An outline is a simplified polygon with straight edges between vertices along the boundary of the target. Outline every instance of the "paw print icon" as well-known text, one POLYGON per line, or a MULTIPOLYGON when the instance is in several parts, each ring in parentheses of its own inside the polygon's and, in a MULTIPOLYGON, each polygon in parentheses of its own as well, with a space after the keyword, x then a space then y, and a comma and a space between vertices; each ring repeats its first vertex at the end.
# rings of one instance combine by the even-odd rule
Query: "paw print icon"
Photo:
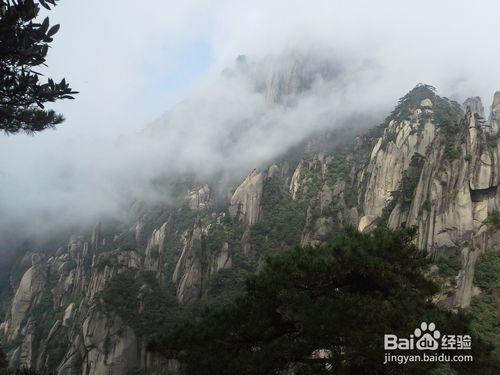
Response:
POLYGON ((415 328, 414 335, 417 340, 416 343, 416 348, 419 350, 434 350, 438 349, 439 345, 438 339, 441 337, 441 333, 437 330, 435 324, 431 322, 431 323, 427 324, 426 322, 422 322, 419 328, 415 328))

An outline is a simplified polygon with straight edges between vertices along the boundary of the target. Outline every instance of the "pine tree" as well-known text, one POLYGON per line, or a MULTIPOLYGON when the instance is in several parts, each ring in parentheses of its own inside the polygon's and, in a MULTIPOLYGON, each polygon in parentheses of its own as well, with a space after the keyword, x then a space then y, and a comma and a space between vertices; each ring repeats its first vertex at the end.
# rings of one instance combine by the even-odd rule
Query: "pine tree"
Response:
POLYGON ((41 6, 49 9, 56 4, 56 0, 40 0, 36 2, 32 0, 0 0, 0 129, 7 133, 16 133, 21 131, 32 133, 56 126, 64 121, 64 117, 52 110, 45 110, 44 104, 61 99, 73 99, 72 95, 77 93, 70 88, 68 84, 64 78, 58 83, 49 77, 44 84, 40 81, 41 74, 36 70, 45 64, 47 54, 54 35, 59 31, 59 25, 50 26, 48 17, 41 22, 36 21, 41 6))
POLYGON ((415 363, 404 365, 383 365, 384 352, 383 337, 388 332, 405 338, 423 321, 434 322, 442 332, 473 335, 474 364, 451 364, 458 373, 473 373, 478 368, 485 371, 492 366, 484 362, 489 350, 469 331, 469 319, 465 314, 443 311, 432 303, 432 298, 438 290, 438 286, 424 275, 431 262, 412 243, 412 232, 407 230, 391 231, 387 229, 377 229, 367 235, 351 229, 327 246, 319 248, 299 248, 271 257, 261 271, 248 282, 245 295, 229 305, 207 311, 200 317, 189 320, 150 342, 150 348, 181 360, 184 374, 260 374, 375 374, 392 373, 396 374, 427 373, 440 369, 438 363, 415 363))

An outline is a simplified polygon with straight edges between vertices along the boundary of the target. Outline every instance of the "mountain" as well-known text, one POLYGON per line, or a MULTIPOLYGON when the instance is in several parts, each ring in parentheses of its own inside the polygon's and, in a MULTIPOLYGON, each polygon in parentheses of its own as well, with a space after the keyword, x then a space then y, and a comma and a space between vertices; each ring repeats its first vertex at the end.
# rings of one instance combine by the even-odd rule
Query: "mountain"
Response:
MULTIPOLYGON (((482 307, 474 303, 487 292, 483 277, 477 285, 474 271, 480 264, 482 276, 494 258, 483 256, 498 249, 500 159, 498 141, 500 121, 500 92, 495 93, 489 120, 484 120, 484 110, 479 98, 468 99, 463 106, 436 94, 433 86, 419 85, 400 99, 393 111, 382 124, 358 136, 346 129, 329 130, 314 134, 290 149, 268 166, 250 171, 244 179, 234 186, 216 176, 205 181, 192 177, 166 182, 175 199, 157 203, 133 202, 127 219, 97 223, 91 231, 71 235, 66 246, 55 249, 31 249, 15 264, 10 279, 12 293, 2 298, 2 305, 9 305, 1 327, 2 345, 8 350, 11 365, 53 370, 62 375, 87 374, 167 373, 178 368, 177 360, 163 358, 148 348, 148 337, 167 328, 180 316, 196 316, 197 309, 226 302, 241 291, 246 276, 259 269, 268 255, 302 245, 322 246, 347 225, 364 232, 379 226, 417 228, 416 246, 433 258, 435 265, 431 277, 439 281, 442 289, 434 303, 448 309, 475 308, 480 315, 482 307)), ((320 65, 311 70, 298 60, 265 77, 259 88, 272 105, 292 105, 320 73, 325 80, 336 74, 320 65)), ((244 57, 239 57, 239 69, 250 69, 244 57)))

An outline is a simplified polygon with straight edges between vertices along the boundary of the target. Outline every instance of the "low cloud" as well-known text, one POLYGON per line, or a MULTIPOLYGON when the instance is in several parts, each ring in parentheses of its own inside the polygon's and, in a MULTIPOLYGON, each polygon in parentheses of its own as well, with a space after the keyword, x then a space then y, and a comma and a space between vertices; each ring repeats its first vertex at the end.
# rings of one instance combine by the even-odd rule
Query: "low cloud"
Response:
POLYGON ((4 192, 15 198, 2 204, 1 215, 5 226, 22 225, 26 231, 50 228, 97 219, 101 215, 118 214, 122 208, 135 199, 158 199, 151 183, 153 179, 189 174, 195 175, 203 181, 218 173, 237 180, 254 168, 261 167, 313 133, 341 126, 367 126, 366 123, 347 123, 357 112, 373 120, 381 116, 381 102, 367 100, 375 94, 370 91, 359 92, 359 86, 376 87, 377 69, 369 64, 347 64, 323 53, 295 52, 237 63, 213 79, 208 79, 190 93, 189 98, 176 105, 143 130, 115 138, 86 137, 43 152, 43 157, 32 161, 31 168, 22 170, 12 169, 1 175, 4 192))
POLYGON ((63 25, 51 55, 49 74, 58 77, 65 75, 81 93, 75 101, 55 105, 69 119, 59 130, 30 137, 20 135, 0 138, 0 232, 18 233, 23 236, 96 220, 103 215, 121 214, 123 208, 134 198, 157 199, 151 180, 191 172, 203 179, 221 171, 237 179, 256 167, 262 166, 313 132, 342 126, 363 127, 377 124, 391 109, 397 99, 419 82, 435 85, 441 94, 461 101, 468 96, 482 95, 487 108, 494 89, 500 89, 500 72, 490 69, 500 57, 500 52, 494 47, 500 28, 496 15, 500 13, 500 3, 485 0, 476 16, 467 1, 441 2, 424 1, 409 5, 396 1, 312 2, 287 1, 255 2, 250 6, 234 2, 168 2, 152 0, 148 7, 137 9, 137 1, 106 2, 92 0, 83 4, 63 3, 54 12, 55 20, 63 25), (304 89, 275 101, 273 79, 288 74, 297 61, 310 79, 304 89), (245 62, 234 60, 242 53, 247 55, 245 62), (93 20, 104 27, 91 28, 93 20))

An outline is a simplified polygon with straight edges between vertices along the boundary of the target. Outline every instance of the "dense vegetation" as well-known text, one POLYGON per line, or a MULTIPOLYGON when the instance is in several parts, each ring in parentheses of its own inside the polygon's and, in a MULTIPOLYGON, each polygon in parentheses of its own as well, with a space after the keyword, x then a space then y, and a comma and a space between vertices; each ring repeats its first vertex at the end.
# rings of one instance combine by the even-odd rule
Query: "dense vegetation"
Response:
POLYGON ((474 279, 474 283, 480 288, 481 292, 479 295, 473 298, 469 310, 473 320, 472 326, 475 332, 477 332, 483 340, 494 348, 492 355, 493 358, 500 359, 500 252, 493 251, 482 254, 477 262, 474 279))
POLYGON ((265 181, 262 203, 262 207, 263 215, 262 219, 251 228, 251 241, 257 253, 261 255, 265 255, 272 251, 291 248, 300 242, 300 237, 305 221, 305 215, 303 207, 297 202, 291 199, 284 186, 274 179, 269 179, 265 181))
POLYGON ((494 228, 496 229, 500 229, 500 212, 498 211, 494 211, 490 213, 489 213, 487 221, 487 225, 488 224, 494 228))
POLYGON ((166 290, 160 287, 153 273, 147 272, 136 273, 131 269, 117 275, 111 279, 101 294, 102 299, 104 302, 104 308, 115 313, 121 317, 127 325, 131 327, 138 336, 150 335, 159 329, 167 327, 173 321, 177 318, 178 308, 177 300, 174 295, 168 294, 166 290))
MULTIPOLYGON (((364 374, 390 373, 420 373, 439 367, 433 363, 390 367, 383 366, 383 334, 389 332, 407 336, 423 319, 435 322, 442 332, 466 333, 469 329, 465 315, 442 311, 429 301, 438 287, 422 275, 430 263, 412 246, 412 232, 407 230, 392 231, 380 228, 369 234, 362 234, 350 228, 329 245, 321 248, 296 248, 270 257, 261 271, 247 281, 245 293, 230 304, 209 309, 195 320, 190 319, 150 341, 150 349, 160 351, 168 357, 177 357, 182 361, 184 374, 275 374, 292 370, 297 374, 346 373, 364 374)), ((488 350, 474 339, 475 360, 481 362, 488 350)), ((464 374, 471 370, 456 364, 454 370, 464 374)))
POLYGON ((339 181, 344 181, 349 188, 346 189, 344 198, 346 203, 347 207, 352 207, 356 206, 357 191, 353 184, 351 173, 352 168, 354 163, 350 159, 344 155, 340 155, 335 157, 328 163, 327 168, 325 179, 329 186, 332 187, 339 181))
POLYGON ((6 355, 2 348, 0 346, 0 369, 3 369, 7 367, 8 363, 6 355))
MULTIPOLYGON (((386 120, 386 126, 391 119, 399 122, 410 119, 413 110, 420 107, 423 99, 430 99, 432 103, 433 116, 438 125, 445 125, 451 123, 458 123, 462 117, 463 113, 460 105, 456 102, 444 97, 440 97, 435 93, 436 89, 432 86, 424 84, 418 84, 404 96, 399 99, 398 103, 386 120)), ((424 113, 420 120, 424 121, 431 118, 431 116, 424 113)))

